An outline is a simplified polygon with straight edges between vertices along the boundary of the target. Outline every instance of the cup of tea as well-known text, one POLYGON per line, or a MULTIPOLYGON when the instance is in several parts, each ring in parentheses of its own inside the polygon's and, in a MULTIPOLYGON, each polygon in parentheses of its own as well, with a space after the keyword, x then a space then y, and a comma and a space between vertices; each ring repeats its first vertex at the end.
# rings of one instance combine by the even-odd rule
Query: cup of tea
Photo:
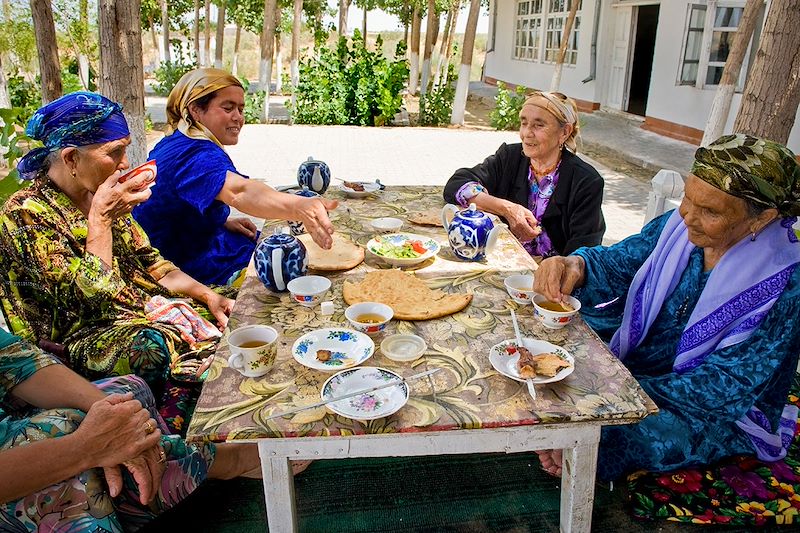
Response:
POLYGON ((273 327, 262 325, 248 325, 236 329, 230 333, 228 339, 231 355, 228 360, 228 365, 247 377, 259 377, 269 372, 275 361, 277 350, 278 333, 273 327))

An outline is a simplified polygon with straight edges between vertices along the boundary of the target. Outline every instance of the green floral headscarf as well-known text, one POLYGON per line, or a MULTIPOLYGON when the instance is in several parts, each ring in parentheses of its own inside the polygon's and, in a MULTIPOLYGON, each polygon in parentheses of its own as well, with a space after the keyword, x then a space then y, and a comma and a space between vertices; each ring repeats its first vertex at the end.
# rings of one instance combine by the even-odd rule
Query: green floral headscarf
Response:
POLYGON ((781 217, 800 215, 800 168, 794 154, 783 145, 767 140, 743 134, 722 136, 705 148, 701 147, 695 152, 695 161, 691 171, 695 176, 729 194, 749 201, 758 206, 777 209, 781 217))

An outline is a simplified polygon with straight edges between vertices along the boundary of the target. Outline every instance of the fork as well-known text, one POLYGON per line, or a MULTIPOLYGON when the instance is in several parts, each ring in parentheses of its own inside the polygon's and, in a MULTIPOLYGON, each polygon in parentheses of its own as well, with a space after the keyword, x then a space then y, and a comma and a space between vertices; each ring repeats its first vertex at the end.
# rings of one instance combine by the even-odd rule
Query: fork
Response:
MULTIPOLYGON (((512 322, 514 329, 516 337, 518 347, 524 347, 515 312, 512 308, 510 311, 512 322)), ((534 401, 537 399, 537 394, 535 389, 534 384, 531 378, 527 378, 526 381, 528 391, 534 401)))

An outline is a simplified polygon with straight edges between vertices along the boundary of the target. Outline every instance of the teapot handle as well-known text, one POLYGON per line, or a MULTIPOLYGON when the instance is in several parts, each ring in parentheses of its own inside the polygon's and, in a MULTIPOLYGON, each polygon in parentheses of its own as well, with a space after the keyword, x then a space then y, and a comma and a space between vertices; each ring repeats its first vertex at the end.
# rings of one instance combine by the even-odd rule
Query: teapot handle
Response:
POLYGON ((442 226, 447 233, 449 230, 449 223, 447 218, 447 214, 451 213, 453 217, 458 213, 459 209, 456 205, 451 204, 447 203, 443 208, 441 213, 442 221, 442 226))
POLYGON ((488 254, 495 246, 500 233, 506 226, 499 223, 493 227, 488 236, 486 245, 485 250, 488 254))
POLYGON ((272 250, 271 259, 271 266, 276 287, 278 291, 282 291, 286 289, 286 284, 284 280, 282 270, 283 255, 283 250, 281 247, 277 247, 272 250))

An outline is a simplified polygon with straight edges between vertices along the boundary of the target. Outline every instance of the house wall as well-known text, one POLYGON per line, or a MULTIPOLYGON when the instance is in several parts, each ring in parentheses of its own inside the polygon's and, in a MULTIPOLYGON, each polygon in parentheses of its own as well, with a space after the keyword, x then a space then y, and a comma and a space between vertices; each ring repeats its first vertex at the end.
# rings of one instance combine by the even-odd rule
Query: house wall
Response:
MULTIPOLYGON (((647 105, 647 115, 644 128, 698 145, 715 95, 716 86, 702 89, 677 84, 686 22, 688 0, 669 0, 660 2, 659 20, 654 53, 654 63, 647 105)), ((582 111, 608 105, 614 39, 618 20, 617 12, 631 7, 612 7, 610 0, 603 0, 598 31, 596 79, 587 83, 580 81, 589 76, 592 28, 598 1, 584 0, 583 4, 578 59, 576 66, 564 66, 560 90, 581 102, 582 111)), ((492 7, 497 9, 496 24, 495 50, 486 55, 485 77, 490 82, 498 80, 516 85, 547 89, 552 77, 553 65, 512 59, 516 1, 512 0, 495 0, 492 7)), ((800 154, 800 113, 799 111, 787 144, 795 153, 800 154)), ((731 132, 741 100, 741 93, 735 93, 725 131, 731 132)))

